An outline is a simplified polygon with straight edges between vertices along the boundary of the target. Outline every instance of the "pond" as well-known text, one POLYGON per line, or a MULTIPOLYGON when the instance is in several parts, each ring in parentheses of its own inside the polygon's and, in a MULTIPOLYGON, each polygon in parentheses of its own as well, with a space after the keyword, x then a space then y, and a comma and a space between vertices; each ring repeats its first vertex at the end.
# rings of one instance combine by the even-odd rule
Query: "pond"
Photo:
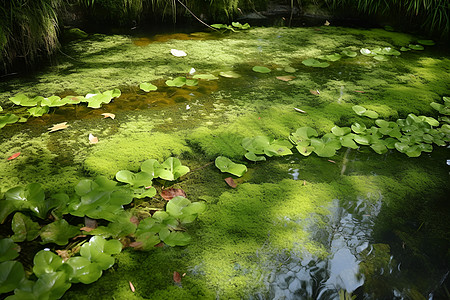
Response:
MULTIPOLYGON (((41 226, 63 220, 76 227, 75 232, 59 244, 42 234, 35 240, 18 242, 22 250, 18 258, 30 275, 34 253, 46 247, 52 251, 73 250, 88 238, 90 229, 74 201, 74 190, 80 196, 96 176, 113 180, 120 170, 139 172, 143 162, 153 158, 161 164, 171 157, 176 158, 169 175, 176 174, 177 160, 190 169, 169 179, 161 177, 141 185, 157 193, 146 197, 143 189, 111 211, 99 205, 90 215, 105 231, 95 231, 105 237, 115 236, 125 247, 115 257, 115 265, 103 269, 103 275, 92 284, 73 283, 62 299, 354 299, 442 299, 448 297, 449 249, 449 212, 448 113, 450 82, 450 56, 447 48, 420 37, 386 30, 321 26, 305 28, 253 28, 223 33, 210 32, 172 33, 153 36, 92 34, 87 38, 67 42, 50 64, 41 71, 0 82, 1 117, 13 113, 21 120, 0 129, 0 191, 4 194, 13 187, 39 183, 47 199, 60 193, 67 193, 66 202, 51 214, 38 217, 25 207, 17 209, 41 226), (165 207, 168 202, 161 196, 174 191, 179 188, 192 203, 204 203, 204 211, 182 225, 168 225, 171 231, 183 236, 185 246, 170 246, 171 242, 159 243, 160 239, 143 251, 134 234, 137 225, 165 207), (13 105, 9 98, 31 101, 36 96, 59 100, 52 95, 70 101, 64 105, 51 107, 40 117, 29 116, 30 106, 13 105), (115 213, 129 219, 111 233, 115 213), (233 162, 220 169, 215 164, 218 156, 229 158, 233 162)), ((18 234, 11 229, 12 211, 3 203, 1 237, 18 234)), ((120 183, 108 181, 105 186, 135 182, 136 174, 120 183)))

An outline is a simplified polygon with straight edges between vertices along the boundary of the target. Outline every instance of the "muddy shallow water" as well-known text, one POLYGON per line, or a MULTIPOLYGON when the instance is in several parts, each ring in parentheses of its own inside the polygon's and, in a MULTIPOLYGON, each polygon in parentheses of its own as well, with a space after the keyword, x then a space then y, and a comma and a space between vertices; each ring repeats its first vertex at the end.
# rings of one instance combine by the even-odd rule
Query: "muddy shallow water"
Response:
MULTIPOLYGON (((379 29, 360 29, 323 26, 308 28, 257 28, 223 35, 210 33, 174 34, 152 36, 96 35, 64 45, 61 55, 40 72, 0 83, 0 104, 5 112, 27 117, 26 108, 11 104, 8 98, 21 92, 29 96, 76 95, 119 88, 122 95, 97 110, 82 104, 52 108, 48 114, 0 128, 0 188, 2 192, 14 186, 40 182, 48 194, 71 191, 79 180, 99 175, 111 178, 121 169, 138 171, 141 161, 152 158, 162 161, 171 156, 177 157, 192 171, 173 183, 155 182, 159 189, 170 186, 184 189, 189 200, 206 202, 207 210, 187 228, 193 239, 187 247, 157 247, 148 253, 126 248, 117 257, 116 264, 96 282, 89 285, 76 284, 65 294, 64 299, 302 299, 333 299, 353 295, 360 299, 444 299, 448 296, 449 244, 449 184, 448 148, 433 145, 434 151, 413 159, 393 149, 379 156, 366 145, 355 149, 341 148, 334 157, 302 156, 293 148, 293 155, 252 162, 244 158, 243 138, 263 135, 285 140, 299 127, 308 126, 325 135, 336 125, 343 127, 358 121, 372 127, 374 120, 356 115, 351 107, 360 105, 377 112, 380 119, 394 121, 410 114, 439 117, 430 104, 450 94, 450 55, 439 44, 405 52, 382 61, 361 54, 360 48, 390 47, 398 50, 423 38, 379 29), (248 167, 248 171, 240 178, 233 176, 238 185, 234 190, 223 181, 230 174, 222 173, 212 163, 217 156, 225 156, 248 167), (301 61, 340 52, 344 49, 357 52, 357 57, 344 57, 325 68, 307 67, 301 61), (165 80, 195 74, 212 74, 215 80, 200 79, 197 86, 169 87, 165 80), (68 122, 68 129, 49 133, 48 128, 59 122, 68 122), (142 82, 151 82, 159 89, 146 93, 138 87, 142 82), (254 66, 268 67, 271 73, 252 72, 254 66), (170 49, 184 50, 187 56, 174 57, 170 49), (229 70, 239 74, 238 79, 220 76, 229 70), (174 270, 183 275, 180 284, 173 281, 174 270), (89 133, 98 137, 98 144, 89 144, 89 133), (115 119, 103 118, 102 113, 115 113, 115 119), (21 151, 20 156, 9 162, 7 157, 21 151), (130 290, 129 281, 137 288, 134 293, 130 290)), ((158 196, 135 203, 137 207, 164 206, 165 201, 158 196)), ((10 234, 7 221, 1 231, 4 236, 10 234)), ((54 250, 62 247, 45 245, 54 250)))

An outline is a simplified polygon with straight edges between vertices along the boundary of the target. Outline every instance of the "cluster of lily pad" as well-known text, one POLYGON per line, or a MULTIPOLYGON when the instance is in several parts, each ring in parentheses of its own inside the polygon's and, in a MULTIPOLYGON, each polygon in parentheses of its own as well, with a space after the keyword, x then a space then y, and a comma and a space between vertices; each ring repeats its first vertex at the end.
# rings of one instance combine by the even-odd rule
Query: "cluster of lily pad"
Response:
MULTIPOLYGON (((105 92, 95 91, 84 96, 67 96, 61 99, 59 96, 53 95, 47 98, 40 96, 38 96, 31 98, 22 93, 20 93, 8 99, 16 105, 27 107, 32 107, 27 110, 29 117, 39 117, 49 112, 50 108, 58 107, 70 104, 74 105, 82 103, 87 103, 87 106, 91 108, 100 108, 102 104, 110 103, 115 98, 120 97, 121 93, 120 89, 106 90, 105 92)), ((0 116, 0 128, 2 128, 6 125, 18 122, 26 122, 27 118, 24 117, 20 118, 15 114, 9 113, 2 116, 0 116)))
MULTIPOLYGON (((340 148, 344 147, 357 149, 361 146, 367 146, 380 155, 394 149, 411 157, 418 157, 423 152, 432 152, 434 144, 438 146, 447 146, 450 140, 450 97, 443 97, 444 104, 434 102, 429 104, 442 115, 438 120, 432 117, 409 114, 406 119, 399 119, 394 122, 378 119, 378 113, 358 105, 352 107, 353 111, 359 115, 375 119, 375 126, 368 127, 363 123, 356 122, 349 127, 334 126, 329 133, 320 136, 314 128, 308 127, 301 127, 289 136, 289 141, 283 140, 276 140, 267 136, 247 137, 242 140, 242 147, 247 150, 245 158, 251 161, 265 161, 266 157, 292 155, 291 147, 295 147, 302 156, 308 156, 313 152, 320 157, 333 157, 340 148)), ((220 156, 215 161, 216 167, 223 171, 240 177, 248 170, 244 164, 236 164, 226 157, 220 156)))
POLYGON ((245 30, 250 29, 250 25, 248 23, 242 24, 239 22, 232 22, 232 24, 231 25, 223 24, 212 24, 211 26, 212 28, 224 31, 229 31, 236 32, 236 30, 245 30))
POLYGON ((152 180, 176 180, 190 171, 188 167, 183 165, 179 159, 171 157, 162 163, 150 158, 141 164, 140 172, 135 173, 128 170, 122 170, 116 173, 116 181, 100 176, 93 179, 83 179, 75 186, 73 195, 59 193, 47 198, 40 184, 33 183, 8 189, 0 199, 0 223, 4 223, 10 214, 15 213, 11 220, 12 237, 0 239, 0 294, 14 292, 14 294, 5 298, 10 300, 21 299, 59 299, 72 284, 80 282, 86 284, 92 283, 100 278, 103 271, 115 264, 113 255, 121 252, 123 246, 129 246, 141 250, 151 250, 156 245, 162 242, 170 246, 185 246, 192 240, 183 225, 193 222, 205 208, 205 204, 201 202, 193 202, 182 196, 176 196, 167 203, 165 210, 155 209, 154 214, 142 220, 133 219, 132 213, 123 208, 135 199, 150 198, 156 195, 152 180), (35 254, 33 272, 37 281, 28 279, 20 262, 15 260, 19 255, 20 247, 17 243, 34 240, 40 237, 41 245, 53 244, 64 246, 82 233, 93 237, 88 240, 83 240, 68 250, 57 250, 58 255, 48 250, 42 250, 35 254), (64 219, 67 214, 91 220, 104 220, 108 225, 91 228, 71 225, 64 219), (133 243, 126 242, 133 239, 133 243))
MULTIPOLYGON (((325 55, 320 56, 316 58, 311 58, 301 61, 306 66, 324 68, 330 66, 330 62, 337 61, 344 57, 348 57, 352 58, 357 56, 357 52, 352 51, 347 49, 343 49, 340 53, 336 53, 325 55)), ((387 61, 389 58, 389 56, 398 56, 402 53, 393 48, 389 47, 378 47, 370 50, 367 48, 361 48, 359 52, 363 55, 372 57, 376 60, 381 61, 387 61)), ((431 40, 419 40, 417 44, 410 44, 407 46, 402 46, 399 50, 403 52, 413 50, 424 50, 423 44, 424 45, 432 46, 435 43, 431 40)))

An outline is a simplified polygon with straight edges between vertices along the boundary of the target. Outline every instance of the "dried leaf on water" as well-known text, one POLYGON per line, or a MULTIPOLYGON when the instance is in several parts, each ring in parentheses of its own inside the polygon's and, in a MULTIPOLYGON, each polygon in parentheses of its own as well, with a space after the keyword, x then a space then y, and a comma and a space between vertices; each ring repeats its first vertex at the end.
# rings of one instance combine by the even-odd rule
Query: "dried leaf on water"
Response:
POLYGON ((181 196, 186 197, 186 193, 181 189, 170 188, 161 191, 161 196, 164 200, 168 201, 177 196, 181 196))
POLYGON ((49 128, 50 132, 53 132, 65 129, 69 127, 69 125, 67 125, 67 122, 64 122, 56 124, 49 128))
POLYGON ((186 52, 182 51, 183 50, 171 49, 171 54, 177 57, 182 57, 187 55, 186 52))
POLYGON ((324 24, 325 26, 329 26, 330 24, 330 23, 327 19, 324 24))
POLYGON ((234 181, 232 177, 228 177, 224 179, 225 181, 230 187, 235 188, 237 187, 237 183, 234 181))
POLYGON ((301 113, 306 113, 306 112, 298 108, 295 108, 294 106, 294 110, 301 113))
POLYGON ((109 113, 102 113, 101 115, 105 116, 104 117, 104 118, 108 118, 115 119, 115 114, 109 113))
POLYGON ((8 160, 12 160, 18 157, 18 156, 22 153, 18 152, 16 153, 15 153, 9 157, 8 158, 7 160, 10 161, 8 160))
POLYGON ((90 144, 94 144, 98 143, 98 137, 95 136, 90 133, 89 136, 89 142, 90 144))
POLYGON ((277 76, 276 78, 282 81, 283 81, 287 82, 292 80, 296 78, 295 76, 290 75, 287 75, 283 76, 277 76))
POLYGON ((174 271, 173 275, 173 279, 175 283, 180 283, 181 281, 181 275, 176 271, 174 271))
POLYGON ((134 293, 135 292, 135 288, 133 284, 132 285, 131 281, 129 281, 129 285, 132 292, 134 293))
POLYGON ((320 95, 320 91, 316 89, 317 90, 310 90, 310 93, 314 95, 320 95))

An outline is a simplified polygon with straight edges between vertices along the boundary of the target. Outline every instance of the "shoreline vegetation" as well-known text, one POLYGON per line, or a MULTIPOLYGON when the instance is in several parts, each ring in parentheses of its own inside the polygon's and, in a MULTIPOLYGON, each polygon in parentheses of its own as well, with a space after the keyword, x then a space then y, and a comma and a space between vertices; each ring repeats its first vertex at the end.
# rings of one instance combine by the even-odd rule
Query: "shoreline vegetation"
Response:
POLYGON ((255 1, 243 0, 234 0, 212 1, 206 6, 202 0, 190 1, 186 4, 181 0, 166 1, 132 0, 40 0, 34 1, 13 0, 0 3, 0 75, 7 76, 18 70, 29 70, 37 66, 39 62, 49 57, 60 49, 62 37, 73 35, 73 31, 66 34, 66 28, 77 27, 83 28, 92 23, 93 28, 133 28, 150 23, 154 26, 161 24, 179 24, 184 22, 195 24, 199 21, 210 24, 219 22, 228 23, 240 18, 252 18, 256 15, 269 20, 275 16, 281 20, 269 21, 269 25, 286 25, 285 19, 289 19, 289 26, 293 16, 301 20, 305 17, 330 18, 334 19, 349 18, 355 22, 368 19, 373 21, 373 24, 386 24, 389 29, 391 25, 400 26, 399 21, 408 29, 417 30, 426 35, 447 41, 450 29, 449 2, 445 0, 431 1, 410 0, 406 1, 391 1, 387 4, 383 1, 338 1, 334 0, 312 1, 278 1, 259 0, 255 1), (284 7, 283 15, 276 14, 276 7, 284 7))

